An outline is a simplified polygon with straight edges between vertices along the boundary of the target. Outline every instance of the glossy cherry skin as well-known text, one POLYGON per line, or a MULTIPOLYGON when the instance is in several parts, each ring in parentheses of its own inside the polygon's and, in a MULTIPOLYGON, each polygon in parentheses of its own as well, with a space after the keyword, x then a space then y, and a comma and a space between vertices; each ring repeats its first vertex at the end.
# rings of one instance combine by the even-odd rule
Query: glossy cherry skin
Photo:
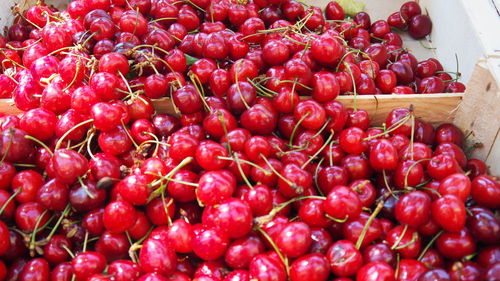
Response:
POLYGON ((106 261, 105 257, 101 254, 97 252, 87 251, 88 252, 81 253, 75 256, 75 257, 72 261, 73 272, 78 280, 81 281, 87 280, 87 278, 96 273, 100 273, 104 270, 106 265, 106 261))
POLYGON ((29 260, 23 268, 19 275, 19 280, 26 281, 49 281, 50 269, 48 262, 42 258, 34 258, 36 259, 29 260))
POLYGON ((491 211, 482 207, 477 206, 470 208, 472 215, 467 218, 467 226, 474 238, 481 242, 489 244, 493 244, 498 242, 499 238, 500 228, 500 223, 491 211))
POLYGON ((71 262, 66 262, 56 265, 52 270, 50 278, 51 281, 70 281, 72 277, 73 271, 72 267, 71 262))
POLYGON ((207 226, 216 228, 222 231, 230 238, 242 238, 250 232, 252 225, 252 214, 250 206, 242 200, 233 198, 235 199, 228 199, 221 202, 216 206, 207 206, 203 212, 202 223, 207 226))
POLYGON ((242 269, 247 268, 251 261, 255 256, 264 252, 265 246, 263 242, 259 237, 250 235, 236 240, 230 244, 225 254, 224 259, 226 263, 233 268, 238 269, 242 269))
POLYGON ((465 207, 462 201, 455 196, 451 195, 445 195, 432 203, 431 210, 432 214, 432 218, 435 222, 446 230, 452 232, 460 231, 465 225, 466 219, 465 207))
POLYGON ((405 226, 399 225, 393 228, 387 233, 386 238, 387 243, 391 246, 391 249, 393 249, 401 255, 401 257, 410 259, 411 258, 416 258, 420 251, 421 247, 421 240, 419 235, 417 231, 411 228, 407 228, 405 232, 405 226))
POLYGON ((470 232, 466 229, 462 229, 461 231, 455 232, 446 232, 442 234, 437 238, 436 243, 437 248, 442 255, 447 258, 457 260, 463 257, 471 254, 475 252, 476 248, 476 244, 470 232))
POLYGON ((162 243, 162 241, 155 239, 147 239, 144 243, 140 251, 139 256, 139 260, 143 271, 152 273, 154 272, 167 275, 173 273, 175 270, 177 260, 176 258, 175 251, 168 246, 162 243))
POLYGON ((394 266, 395 266, 396 262, 396 256, 393 250, 391 250, 389 246, 387 244, 383 243, 376 243, 378 244, 374 244, 367 247, 363 250, 363 260, 365 263, 376 262, 383 262, 389 265, 394 266))
POLYGON ((431 198, 425 193, 421 191, 413 191, 406 194, 401 197, 396 204, 394 212, 396 218, 400 223, 408 225, 415 228, 427 222, 430 218, 431 202, 431 198))
POLYGON ((355 247, 354 243, 347 240, 340 240, 331 245, 326 255, 328 259, 331 270, 336 276, 345 277, 353 275, 360 269, 363 264, 363 258, 359 250, 355 247))
POLYGON ((27 202, 29 203, 24 203, 18 206, 15 213, 15 222, 19 229, 23 231, 33 231, 36 227, 40 227, 47 223, 50 215, 42 205, 36 202, 27 202))
POLYGON ((471 195, 474 200, 479 204, 486 207, 493 208, 498 208, 500 205, 499 201, 500 195, 500 183, 497 178, 487 175, 480 175, 475 178, 472 182, 471 195))
POLYGON ((416 15, 410 19, 408 26, 408 31, 411 37, 415 39, 419 39, 424 37, 430 33, 432 29, 432 23, 430 17, 426 15, 416 15))
POLYGON ((302 222, 292 222, 287 224, 276 237, 276 243, 283 253, 290 257, 298 257, 306 253, 309 249, 312 243, 310 227, 306 224, 302 222))
POLYGON ((314 280, 323 281, 327 280, 329 274, 328 261, 323 254, 309 254, 299 258, 292 263, 290 267, 290 279, 293 281, 297 281, 314 280))
POLYGON ((219 230, 212 228, 201 228, 195 235, 193 239, 193 245, 192 243, 194 253, 199 257, 205 260, 216 260, 224 255, 229 244, 229 240, 225 233, 219 230))
POLYGON ((324 208, 326 213, 334 218, 339 220, 350 219, 356 219, 360 214, 362 209, 362 205, 360 200, 357 194, 351 189, 345 186, 337 186, 332 189, 328 195, 324 203, 324 208))
POLYGON ((139 265, 133 262, 126 260, 118 260, 109 264, 108 269, 108 274, 114 278, 114 280, 119 281, 126 281, 133 280, 139 277, 141 270, 139 265))
POLYGON ((371 262, 366 264, 360 269, 356 275, 356 281, 395 281, 395 272, 390 266, 385 263, 381 262, 371 262))
POLYGON ((251 277, 260 280, 268 280, 283 281, 287 280, 287 276, 285 268, 283 264, 279 261, 272 258, 265 254, 260 254, 253 258, 249 266, 249 270, 251 277))
POLYGON ((198 199, 201 202, 206 205, 214 205, 219 203, 224 200, 229 198, 233 193, 236 187, 236 180, 234 176, 229 172, 225 170, 218 171, 211 171, 204 174, 200 177, 199 184, 196 190, 196 192, 198 199))
POLYGON ((129 228, 135 223, 136 217, 136 211, 134 207, 130 204, 125 201, 118 200, 112 202, 108 204, 104 210, 103 217, 103 221, 105 228, 113 233, 120 233, 125 231, 129 228))
POLYGON ((422 274, 426 272, 427 270, 426 266, 421 262, 413 259, 402 259, 399 264, 398 271, 398 275, 396 280, 419 280, 419 278, 422 274))

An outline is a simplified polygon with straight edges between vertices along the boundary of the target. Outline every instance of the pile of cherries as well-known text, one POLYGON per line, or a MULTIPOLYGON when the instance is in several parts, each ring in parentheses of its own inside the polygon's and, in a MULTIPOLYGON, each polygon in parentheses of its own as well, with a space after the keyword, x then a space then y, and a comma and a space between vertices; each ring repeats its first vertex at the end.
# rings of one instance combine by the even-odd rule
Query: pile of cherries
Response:
POLYGON ((0 116, 0 281, 186 281, 417 280, 498 280, 500 273, 500 180, 487 174, 487 166, 479 159, 467 159, 463 146, 466 136, 452 124, 434 126, 416 117, 412 108, 393 109, 380 127, 371 127, 367 111, 348 107, 334 99, 339 95, 462 92, 465 86, 445 72, 435 58, 419 62, 402 45, 401 37, 390 29, 407 30, 415 39, 428 35, 432 25, 416 2, 408 2, 386 20, 371 22, 367 12, 346 17, 340 4, 331 1, 324 10, 292 0, 227 1, 223 0, 75 0, 62 12, 40 3, 24 12, 18 11, 16 22, 0 40, 1 55, 0 96, 11 97, 23 114, 0 116), (173 114, 157 113, 151 100, 171 96, 173 114))

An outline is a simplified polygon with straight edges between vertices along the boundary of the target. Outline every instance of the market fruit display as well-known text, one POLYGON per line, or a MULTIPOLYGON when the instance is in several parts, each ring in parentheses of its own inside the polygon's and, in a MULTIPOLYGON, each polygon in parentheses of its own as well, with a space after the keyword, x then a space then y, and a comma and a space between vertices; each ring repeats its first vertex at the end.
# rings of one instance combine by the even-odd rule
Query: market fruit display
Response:
POLYGON ((453 124, 432 124, 419 118, 414 107, 393 109, 382 124, 372 125, 368 112, 355 106, 350 109, 335 99, 340 95, 463 93, 465 85, 458 81, 459 73, 445 72, 438 60, 431 58, 419 62, 403 45, 401 31, 418 40, 432 31, 432 22, 416 1, 406 2, 386 20, 373 21, 354 1, 330 2, 324 9, 291 0, 220 1, 214 0, 76 0, 60 11, 40 3, 23 12, 18 9, 15 22, 0 39, 0 95, 11 99, 22 114, 0 116, 0 280, 18 281, 186 281, 417 280, 498 280, 500 273, 500 180, 491 174, 483 161, 467 157, 466 140, 468 136, 453 124), (173 104, 171 113, 157 112, 152 101, 159 99, 173 104))

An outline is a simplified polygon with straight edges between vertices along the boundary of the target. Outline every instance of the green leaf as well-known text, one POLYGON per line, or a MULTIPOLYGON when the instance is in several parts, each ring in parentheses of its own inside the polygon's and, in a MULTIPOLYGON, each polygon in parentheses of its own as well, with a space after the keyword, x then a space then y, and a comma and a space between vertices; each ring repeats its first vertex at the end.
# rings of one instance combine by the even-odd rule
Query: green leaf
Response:
POLYGON ((358 13, 364 11, 365 5, 365 4, 359 1, 353 0, 336 0, 336 1, 343 9, 345 14, 351 16, 353 16, 358 13))
POLYGON ((186 60, 187 65, 191 65, 198 60, 198 59, 187 54, 185 54, 186 60))

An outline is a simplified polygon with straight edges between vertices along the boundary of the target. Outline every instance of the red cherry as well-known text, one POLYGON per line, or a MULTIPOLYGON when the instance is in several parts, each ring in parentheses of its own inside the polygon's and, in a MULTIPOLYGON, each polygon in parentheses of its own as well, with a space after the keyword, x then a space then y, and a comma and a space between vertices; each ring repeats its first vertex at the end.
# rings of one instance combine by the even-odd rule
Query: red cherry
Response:
POLYGON ((466 215, 464 203, 454 195, 446 195, 433 202, 431 207, 432 217, 433 220, 444 229, 451 232, 460 231, 464 227, 466 219, 466 215))

